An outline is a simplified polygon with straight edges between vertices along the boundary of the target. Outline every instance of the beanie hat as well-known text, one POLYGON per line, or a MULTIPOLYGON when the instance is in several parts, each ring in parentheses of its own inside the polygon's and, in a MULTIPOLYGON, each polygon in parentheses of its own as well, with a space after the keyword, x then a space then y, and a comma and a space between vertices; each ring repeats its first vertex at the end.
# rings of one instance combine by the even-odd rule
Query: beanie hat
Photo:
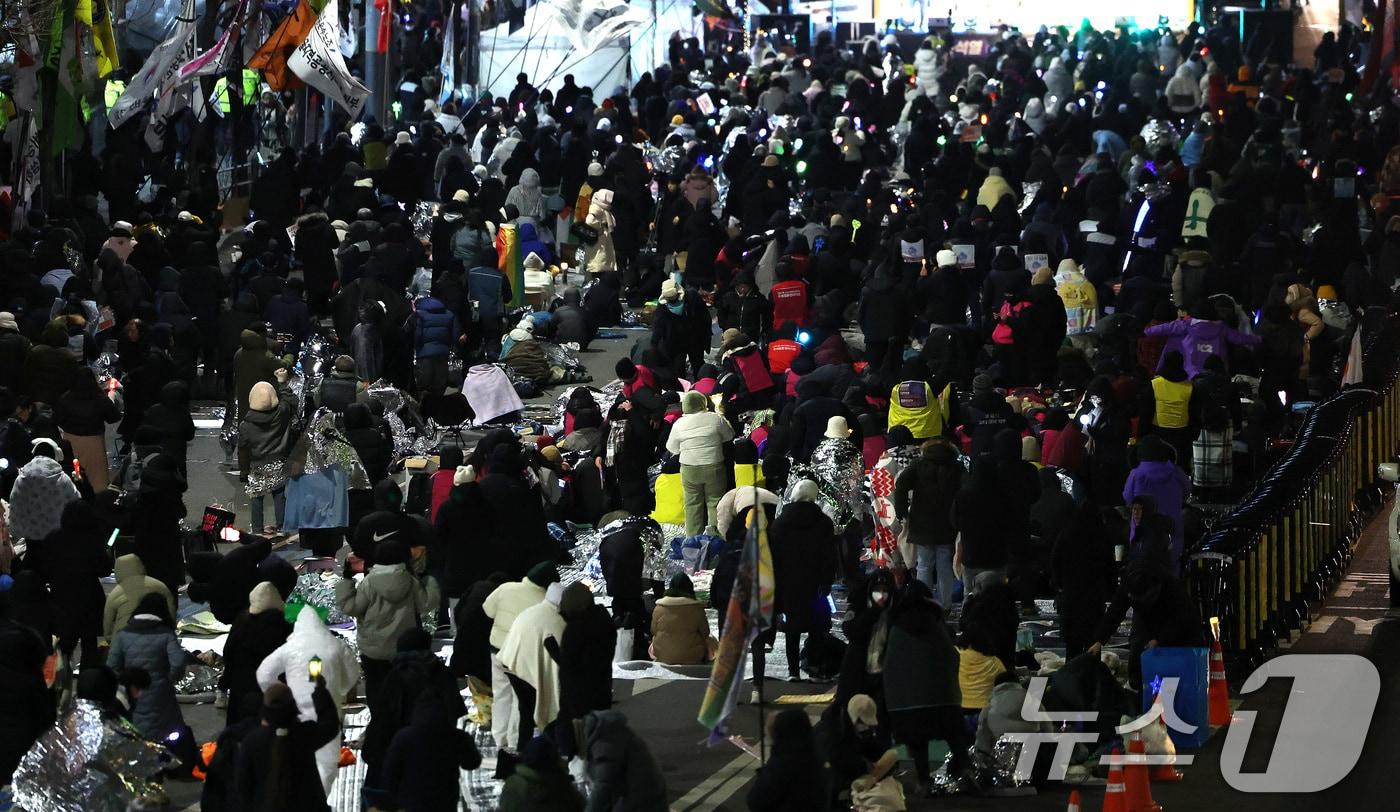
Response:
POLYGON ((400 131, 395 138, 395 145, 400 146, 411 145, 411 135, 406 131, 400 131))
POLYGON ((466 189, 457 189, 452 196, 452 201, 460 203, 469 203, 471 195, 466 189))
POLYGON ((469 465, 464 465, 456 467, 453 478, 453 485, 458 486, 467 484, 475 480, 475 471, 473 466, 469 465))
POLYGON ((692 390, 684 393, 681 398, 682 410, 684 414, 691 414, 706 412, 706 398, 702 393, 692 390))
POLYGON ((589 177, 600 177, 603 173, 603 165, 595 161, 590 163, 587 169, 587 173, 589 177))
POLYGON ((0 312, 0 329, 18 330, 17 320, 13 313, 7 312, 0 312))
POLYGON ((527 270, 539 271, 544 269, 545 265, 544 261, 536 252, 532 252, 524 259, 524 268, 527 270))
POLYGON ((577 581, 563 589, 559 604, 560 614, 573 615, 583 611, 593 604, 593 595, 586 584, 581 581, 577 581))
POLYGON ((973 384, 973 391, 974 395, 992 392, 994 388, 993 380, 989 375, 982 373, 974 377, 973 384))
POLYGON ((557 583, 559 580, 559 574, 553 563, 546 561, 537 564, 527 572, 527 579, 539 586, 547 586, 552 583, 557 583))
POLYGON ((813 480, 807 479, 803 479, 794 486, 792 492, 792 502, 816 502, 820 495, 820 491, 817 485, 813 480))
POLYGON ((1036 270, 1032 276, 1031 285, 1045 285, 1052 284, 1054 280, 1054 275, 1048 266, 1042 266, 1036 270))
POLYGON ((762 166, 772 168, 779 166, 779 158, 775 155, 770 154, 763 157, 762 166))
POLYGON ((937 252, 936 257, 936 265, 939 267, 954 267, 958 265, 957 255, 952 250, 944 249, 937 252))

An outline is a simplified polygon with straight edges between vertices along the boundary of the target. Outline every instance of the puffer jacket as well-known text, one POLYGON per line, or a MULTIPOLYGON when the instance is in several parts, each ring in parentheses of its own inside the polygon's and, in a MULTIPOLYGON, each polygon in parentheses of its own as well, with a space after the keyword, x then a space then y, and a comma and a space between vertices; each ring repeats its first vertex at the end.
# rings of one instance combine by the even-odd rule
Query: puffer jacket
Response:
POLYGON ((652 653, 657 662, 675 665, 700 664, 705 661, 707 650, 706 643, 710 635, 708 622, 705 617, 705 604, 694 598, 668 596, 660 599, 656 602, 652 617, 652 653))
POLYGON ((154 616, 137 615, 113 638, 106 665, 119 674, 125 669, 142 669, 149 675, 150 685, 139 694, 132 711, 132 721, 146 738, 160 740, 183 725, 183 718, 175 694, 174 683, 184 674, 186 655, 172 628, 154 616))
POLYGON ((115 563, 116 586, 106 597, 103 615, 103 636, 110 638, 127 626, 142 598, 153 592, 164 596, 172 618, 177 608, 173 595, 161 581, 147 575, 147 571, 139 556, 131 553, 118 557, 115 563))
POLYGON ((60 527, 61 517, 67 504, 79 498, 78 490, 59 463, 50 457, 36 456, 21 468, 11 490, 10 499, 10 531, 13 538, 41 539, 60 527))
POLYGON ((646 742, 630 728, 624 715, 616 710, 591 711, 583 719, 584 742, 580 742, 580 754, 586 762, 589 787, 589 810, 610 810, 614 812, 648 812, 667 809, 667 794, 665 780, 646 742))
POLYGON ((308 606, 301 610, 285 643, 268 655, 257 668, 257 681, 260 689, 265 690, 285 674, 303 720, 315 719, 317 715, 313 697, 314 683, 308 677, 308 665, 312 657, 320 657, 322 665, 322 674, 329 692, 339 706, 361 677, 354 653, 342 639, 331 633, 314 609, 308 606))
POLYGON ((278 387, 278 401, 276 407, 268 411, 249 410, 244 413, 239 429, 239 445, 246 449, 250 466, 284 460, 291 443, 291 425, 295 414, 296 398, 286 386, 278 387))
POLYGON ((616 270, 617 264, 612 231, 616 226, 616 221, 611 211, 614 197, 613 191, 608 189, 600 189, 593 194, 585 223, 598 231, 598 238, 593 244, 586 247, 585 269, 591 273, 599 273, 616 270))
POLYGON ((452 255, 466 271, 479 267, 497 267, 499 259, 494 241, 485 230, 468 225, 458 230, 452 237, 452 255))
POLYGON ((569 285, 562 294, 563 303, 551 314, 551 322, 554 332, 554 340, 559 343, 576 342, 585 350, 597 334, 597 327, 592 322, 590 315, 581 305, 581 293, 577 287, 569 285))
POLYGON ((939 69, 937 51, 930 47, 920 47, 914 54, 914 67, 919 89, 929 96, 937 96, 938 88, 939 69))
POLYGON ((336 605, 345 613, 357 618, 357 642, 363 656, 381 660, 391 660, 397 652, 397 642, 400 635, 418 624, 420 616, 430 608, 437 606, 437 585, 429 578, 426 585, 407 570, 404 564, 376 564, 360 583, 345 578, 336 584, 336 605))
POLYGON ((417 320, 415 332, 415 346, 418 358, 432 358, 447 357, 458 336, 462 334, 456 318, 439 299, 430 296, 418 301, 416 306, 417 320))
POLYGON ((349 406, 355 403, 359 392, 359 379, 353 372, 342 372, 334 370, 325 376, 317 389, 317 395, 318 405, 332 410, 338 414, 345 412, 349 406))

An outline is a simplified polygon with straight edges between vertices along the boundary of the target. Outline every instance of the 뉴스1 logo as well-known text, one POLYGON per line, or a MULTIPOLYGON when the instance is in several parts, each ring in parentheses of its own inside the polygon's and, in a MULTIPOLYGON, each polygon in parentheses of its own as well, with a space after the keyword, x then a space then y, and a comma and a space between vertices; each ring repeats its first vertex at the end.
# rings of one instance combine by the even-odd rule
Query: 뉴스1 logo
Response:
MULTIPOLYGON (((1257 668, 1242 685, 1242 694, 1253 693, 1274 677, 1292 679, 1292 685, 1266 771, 1242 773, 1242 765, 1258 712, 1237 710, 1226 737, 1220 759, 1221 775, 1234 790, 1251 793, 1314 793, 1330 788, 1345 778, 1360 758, 1379 694, 1381 680, 1374 664, 1358 655, 1292 654, 1278 657, 1257 668)), ((1056 750, 1048 778, 1063 781, 1076 744, 1097 745, 1098 733, 1088 732, 1008 733, 1005 738, 1023 744, 1015 770, 1016 779, 1029 781, 1041 744, 1053 744, 1056 750)), ((1170 730, 1191 734, 1197 728, 1176 716, 1175 699, 1179 678, 1167 677, 1162 679, 1158 701, 1146 714, 1114 728, 1121 735, 1128 735, 1162 719, 1170 730)), ((1023 721, 1043 723, 1090 723, 1098 719, 1095 711, 1051 713, 1041 710, 1048 678, 1032 677, 1021 711, 1023 721)), ((1100 764, 1189 765, 1195 758, 1190 755, 1121 755, 1101 757, 1100 764)))

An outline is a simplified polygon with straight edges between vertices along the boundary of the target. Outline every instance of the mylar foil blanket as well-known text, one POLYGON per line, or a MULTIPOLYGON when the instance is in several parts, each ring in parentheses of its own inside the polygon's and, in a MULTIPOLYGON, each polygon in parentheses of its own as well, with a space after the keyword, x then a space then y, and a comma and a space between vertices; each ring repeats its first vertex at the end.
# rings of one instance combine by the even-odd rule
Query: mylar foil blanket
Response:
POLYGON ((304 573, 299 576, 289 601, 299 599, 306 605, 315 608, 322 608, 327 611, 326 620, 327 625, 337 625, 349 622, 353 619, 339 610, 336 603, 335 588, 341 577, 338 573, 328 571, 304 573))
POLYGON ((103 712, 98 704, 80 699, 64 711, 54 726, 44 733, 22 757, 13 777, 14 804, 28 812, 124 812, 136 802, 153 803, 158 809, 169 802, 156 779, 162 770, 176 763, 172 754, 162 745, 145 740, 131 723, 103 712))

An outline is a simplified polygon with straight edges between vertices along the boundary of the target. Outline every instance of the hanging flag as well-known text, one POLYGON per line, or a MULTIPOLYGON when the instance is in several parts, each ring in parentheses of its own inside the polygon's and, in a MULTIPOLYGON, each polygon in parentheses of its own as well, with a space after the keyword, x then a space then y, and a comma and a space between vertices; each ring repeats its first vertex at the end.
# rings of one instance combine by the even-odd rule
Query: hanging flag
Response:
POLYGON ((498 268, 509 282, 513 296, 508 305, 513 308, 523 305, 525 292, 523 258, 517 228, 515 224, 503 224, 498 228, 495 242, 499 259, 498 268))
POLYGON ((54 84, 53 105, 43 124, 50 130, 49 154, 55 155, 82 142, 82 129, 81 93, 82 77, 80 39, 83 33, 76 22, 76 0, 65 0, 61 13, 55 14, 52 25, 48 61, 45 80, 54 84))
POLYGON ((766 516, 760 508, 750 513, 750 523, 734 584, 726 610, 726 620, 711 674, 698 716, 698 721, 711 731, 711 742, 721 737, 726 720, 731 716, 739 698, 753 640, 773 623, 775 590, 773 564, 767 535, 766 516))
POLYGON ((157 90, 156 105, 148 120, 144 138, 148 148, 154 152, 163 149, 166 133, 174 116, 185 109, 193 107, 197 118, 203 118, 203 100, 202 89, 197 82, 185 82, 179 78, 177 66, 188 63, 194 56, 196 48, 195 37, 191 36, 185 40, 183 49, 176 59, 174 64, 157 90))
POLYGON ((200 76, 215 75, 229 72, 233 68, 240 51, 236 46, 245 21, 247 0, 240 0, 236 8, 232 19, 216 43, 204 53, 182 65, 179 70, 179 81, 186 82, 200 76))
POLYGON ((388 53, 392 25, 393 11, 392 0, 374 0, 375 7, 379 13, 375 53, 388 53))
POLYGON ((439 68, 441 80, 441 88, 438 100, 439 104, 445 104, 450 98, 455 88, 455 68, 456 58, 455 33, 458 23, 458 13, 455 5, 449 4, 448 12, 444 17, 444 24, 446 28, 442 45, 442 53, 439 68))
POLYGON ((29 208, 29 200, 40 181, 41 165, 40 155, 41 151, 37 123, 33 113, 27 110, 22 113, 19 123, 20 142, 23 146, 18 152, 12 174, 14 181, 13 212, 12 228, 18 228, 25 220, 25 216, 29 208))
POLYGON ((76 19, 91 29, 96 56, 96 74, 98 78, 104 77, 120 66, 120 59, 117 49, 110 13, 105 0, 78 0, 75 12, 76 19))
POLYGON ((356 119, 371 91, 351 75, 339 51, 340 35, 337 0, 331 0, 325 6, 308 36, 288 59, 287 64, 294 74, 332 100, 345 107, 351 120, 356 119))
POLYGON ((300 88, 304 83, 287 69, 288 60, 295 51, 306 39, 316 21, 316 15, 307 0, 301 0, 291 13, 285 17, 254 56, 248 62, 248 67, 263 70, 265 82, 275 91, 300 88))
POLYGON ((180 64, 187 58, 186 54, 191 52, 196 23, 195 0, 185 0, 180 13, 170 24, 168 37, 153 50, 138 72, 108 112, 108 119, 113 128, 119 127, 133 116, 143 111, 146 106, 176 73, 180 64))

